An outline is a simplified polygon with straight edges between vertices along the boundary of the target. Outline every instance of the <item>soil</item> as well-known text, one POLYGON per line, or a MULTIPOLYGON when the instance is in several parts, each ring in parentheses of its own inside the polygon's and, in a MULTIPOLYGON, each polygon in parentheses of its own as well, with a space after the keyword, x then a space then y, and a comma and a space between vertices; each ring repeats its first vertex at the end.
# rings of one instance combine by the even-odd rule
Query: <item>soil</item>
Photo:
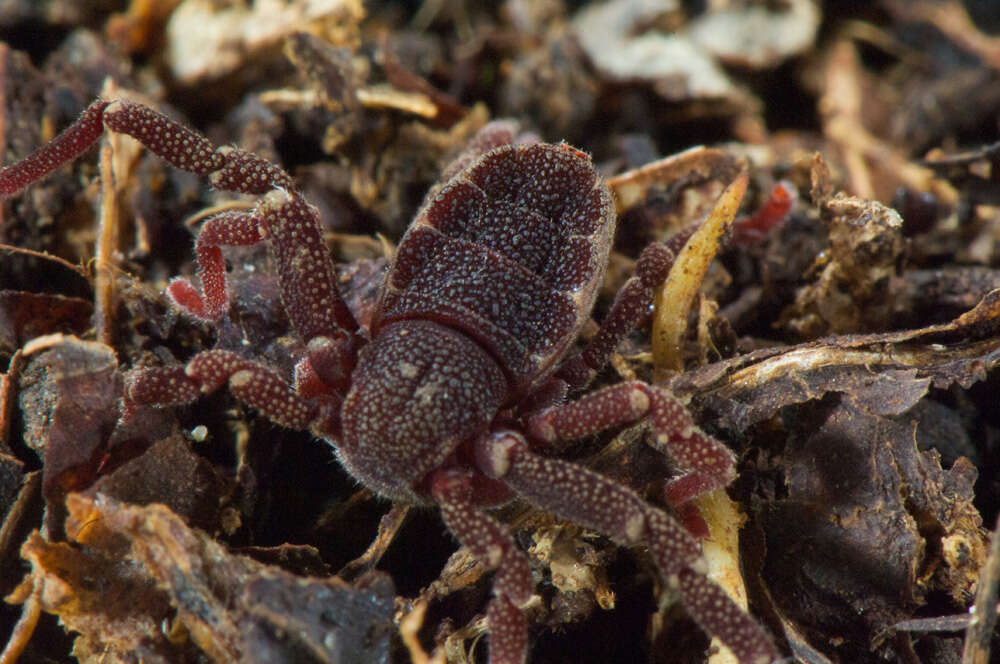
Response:
MULTIPOLYGON (((593 388, 638 378, 665 387, 686 403, 698 425, 738 455, 738 476, 726 489, 674 514, 695 531, 707 527, 714 570, 794 662, 990 662, 1000 574, 1000 542, 991 541, 1000 508, 1000 172, 1000 9, 986 0, 839 2, 815 0, 422 2, 178 0, 16 0, 0 6, 0 155, 9 166, 52 139, 95 99, 133 98, 222 144, 253 151, 285 169, 318 213, 344 299, 363 327, 370 321, 396 245, 434 187, 497 143, 565 142, 588 154, 616 198, 618 229, 605 280, 579 343, 592 338, 645 247, 662 241, 680 252, 648 313, 592 381, 593 388)), ((223 389, 177 407, 142 407, 123 418, 124 385, 139 367, 182 365, 204 349, 231 349, 290 378, 305 347, 287 318, 267 244, 224 248, 232 309, 215 325, 184 314, 163 292, 172 277, 198 275, 195 241, 205 220, 222 211, 250 211, 260 198, 215 191, 205 178, 173 169, 129 137, 107 133, 91 149, 0 204, 0 597, 2 662, 487 662, 489 639, 485 616, 494 572, 457 545, 434 508, 396 505, 364 488, 337 464, 329 442, 274 424, 223 389)), ((731 662, 689 617, 646 553, 515 500, 494 512, 529 557, 537 597, 525 610, 531 637, 530 662, 731 662)), ((559 455, 615 478, 666 510, 665 485, 681 472, 642 424, 576 441, 559 455)))

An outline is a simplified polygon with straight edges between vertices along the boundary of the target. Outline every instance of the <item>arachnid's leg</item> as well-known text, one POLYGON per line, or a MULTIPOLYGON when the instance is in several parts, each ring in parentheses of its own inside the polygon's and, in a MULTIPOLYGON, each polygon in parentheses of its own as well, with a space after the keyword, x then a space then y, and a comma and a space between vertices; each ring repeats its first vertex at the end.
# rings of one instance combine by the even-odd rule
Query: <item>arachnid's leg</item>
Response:
POLYGON ((323 436, 336 432, 338 415, 334 399, 306 400, 294 391, 277 373, 266 367, 228 351, 212 350, 199 353, 186 366, 144 368, 133 371, 126 380, 123 414, 131 413, 135 405, 175 406, 191 403, 203 394, 212 392, 227 384, 231 393, 242 402, 254 408, 276 424, 293 429, 305 430, 312 429, 323 436))
POLYGON ((633 276, 628 279, 618 293, 610 311, 602 322, 598 332, 579 353, 568 357, 557 371, 557 375, 567 381, 573 388, 584 387, 607 362, 610 356, 623 340, 636 326, 652 305, 656 289, 665 281, 674 263, 677 254, 691 236, 695 229, 679 232, 666 243, 653 243, 645 248, 638 259, 633 276))
POLYGON ((547 410, 529 418, 527 431, 532 437, 548 444, 576 440, 614 427, 632 423, 645 418, 651 423, 657 447, 669 455, 687 473, 668 484, 667 497, 671 504, 680 505, 705 492, 728 485, 735 478, 734 455, 724 444, 703 432, 694 422, 686 408, 669 391, 637 381, 633 381, 601 389, 568 404, 547 410))
POLYGON ((54 139, 15 164, 0 170, 0 198, 9 198, 31 183, 39 180, 63 164, 73 160, 88 150, 104 132, 103 113, 110 102, 103 100, 97 100, 90 105, 70 126, 54 139))
POLYGON ((468 471, 446 470, 435 472, 431 482, 431 493, 440 506, 443 518, 450 532, 479 559, 487 565, 497 569, 493 584, 494 596, 487 611, 490 633, 490 664, 524 664, 527 655, 528 638, 526 621, 519 608, 529 601, 533 593, 533 586, 525 554, 518 549, 510 533, 501 525, 475 508, 471 501, 472 487, 468 471))
POLYGON ((294 187, 291 178, 281 169, 251 154, 229 148, 216 149, 206 137, 174 121, 146 106, 125 100, 96 100, 61 134, 20 161, 0 170, 0 197, 9 197, 88 150, 105 129, 132 136, 165 161, 182 170, 202 175, 215 174, 212 179, 217 188, 248 193, 263 193, 273 187, 294 187))
POLYGON ((504 482, 519 495, 540 508, 608 535, 621 544, 628 545, 645 542, 665 581, 678 592, 690 615, 709 633, 721 639, 743 664, 757 664, 778 660, 778 653, 764 629, 704 575, 705 565, 698 542, 683 527, 664 512, 648 504, 632 490, 593 471, 559 459, 543 457, 531 452, 525 438, 516 432, 499 432, 477 441, 476 458, 481 470, 487 475, 504 482))
POLYGON ((566 401, 569 387, 565 380, 555 377, 551 377, 534 390, 524 399, 517 404, 517 417, 522 419, 556 406, 562 405, 566 401))
POLYGON ((224 314, 229 304, 221 246, 251 245, 268 239, 278 275, 283 305, 293 327, 307 343, 307 355, 297 368, 297 385, 309 385, 307 393, 346 393, 359 345, 354 333, 358 325, 344 303, 335 284, 334 267, 320 236, 317 212, 299 196, 280 190, 268 192, 252 213, 232 213, 219 215, 208 220, 199 233, 196 248, 204 296, 187 279, 175 278, 167 288, 167 293, 176 304, 199 318, 213 320, 224 314))
POLYGON ((175 305, 201 320, 213 321, 225 314, 230 302, 226 277, 226 268, 220 246, 246 246, 259 243, 264 239, 260 232, 260 220, 255 214, 225 213, 210 218, 202 226, 195 244, 203 295, 186 279, 181 277, 174 278, 165 290, 175 305))
POLYGON ((337 289, 333 262, 321 235, 318 212, 296 193, 280 189, 274 189, 266 194, 256 210, 262 221, 262 232, 269 241, 272 255, 275 261, 281 289, 283 305, 293 325, 303 340, 308 342, 317 337, 338 338, 346 332, 349 336, 358 330, 358 324, 337 289))
POLYGON ((270 193, 250 215, 226 215, 206 225, 210 236, 198 242, 205 295, 201 297, 186 281, 171 284, 171 297, 194 315, 215 321, 227 312, 228 301, 219 245, 250 244, 267 237, 277 260, 284 302, 292 323, 306 342, 318 337, 352 336, 359 326, 336 288, 333 265, 323 244, 316 212, 297 195, 294 181, 283 169, 249 152, 228 147, 216 148, 206 137, 145 106, 127 100, 97 101, 90 105, 76 121, 60 135, 24 159, 0 170, 0 197, 8 197, 87 150, 106 129, 130 135, 169 164, 186 171, 208 176, 213 187, 220 190, 251 194, 270 193))

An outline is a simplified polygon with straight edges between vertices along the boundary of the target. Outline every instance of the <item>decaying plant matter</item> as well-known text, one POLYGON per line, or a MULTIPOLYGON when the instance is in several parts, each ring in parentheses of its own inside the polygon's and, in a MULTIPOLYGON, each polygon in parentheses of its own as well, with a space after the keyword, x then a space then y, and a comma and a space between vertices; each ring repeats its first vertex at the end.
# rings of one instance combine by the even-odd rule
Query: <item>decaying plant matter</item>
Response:
POLYGON ((350 662, 463 664, 492 662, 718 664, 782 657, 811 662, 942 664, 989 661, 998 554, 985 528, 1000 512, 1000 420, 995 405, 1000 363, 997 12, 990 2, 845 3, 510 0, 493 3, 332 0, 111 2, 13 0, 0 7, 0 178, 0 597, 0 660, 79 662, 350 662))

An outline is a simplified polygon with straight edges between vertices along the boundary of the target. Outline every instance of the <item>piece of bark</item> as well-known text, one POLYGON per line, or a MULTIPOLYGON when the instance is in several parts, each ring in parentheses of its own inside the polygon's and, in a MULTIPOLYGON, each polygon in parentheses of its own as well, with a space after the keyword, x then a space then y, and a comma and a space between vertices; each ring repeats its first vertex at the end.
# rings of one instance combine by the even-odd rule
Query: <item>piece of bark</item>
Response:
POLYGON ((760 506, 759 521, 767 544, 762 576, 780 614, 797 624, 819 650, 858 662, 874 661, 892 653, 893 644, 883 640, 888 629, 935 601, 939 614, 963 608, 977 581, 979 569, 986 557, 987 537, 972 501, 976 471, 966 459, 958 459, 950 470, 942 470, 937 453, 917 451, 911 421, 874 414, 843 398, 834 397, 783 412, 788 432, 775 499, 760 506))
POLYGON ((139 659, 148 662, 196 662, 208 656, 216 661, 265 662, 319 662, 343 664, 388 663, 395 591, 389 578, 381 573, 372 573, 351 585, 335 577, 303 578, 230 552, 206 534, 190 528, 164 505, 132 506, 101 495, 91 497, 72 493, 67 499, 69 543, 52 543, 35 532, 21 550, 34 568, 25 583, 39 591, 43 610, 56 614, 67 628, 79 634, 73 649, 80 662, 124 662, 139 659))

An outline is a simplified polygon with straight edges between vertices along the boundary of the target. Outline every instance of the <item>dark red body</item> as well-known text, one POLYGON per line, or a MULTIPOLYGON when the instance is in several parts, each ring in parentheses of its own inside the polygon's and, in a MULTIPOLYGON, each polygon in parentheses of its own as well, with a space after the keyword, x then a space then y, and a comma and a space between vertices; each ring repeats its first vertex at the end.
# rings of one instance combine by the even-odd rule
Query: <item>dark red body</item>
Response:
POLYGON ((522 607, 532 601, 536 586, 527 559, 505 527, 478 508, 515 495, 554 514, 600 532, 627 546, 644 540, 665 584, 676 589, 688 611, 709 633, 720 637, 743 664, 777 661, 780 656, 765 630, 705 575, 700 545, 682 525, 620 482, 533 448, 573 440, 640 421, 650 423, 653 444, 669 453, 686 472, 667 484, 666 499, 681 510, 694 497, 725 486, 735 477, 734 457, 724 444, 701 431, 681 402, 663 388, 636 380, 613 384, 566 402, 568 388, 583 388, 651 306, 655 289, 666 279, 679 246, 647 245, 596 334, 578 352, 563 360, 588 316, 607 263, 616 218, 610 195, 585 155, 565 145, 507 145, 519 139, 509 123, 490 123, 448 169, 449 179, 433 193, 400 244, 369 330, 362 329, 340 294, 315 209, 303 199, 287 172, 252 153, 220 147, 146 106, 123 100, 97 100, 62 134, 21 161, 0 171, 0 198, 7 197, 85 151, 105 129, 130 134, 175 167, 208 176, 215 189, 265 195, 250 212, 222 212, 204 222, 196 246, 203 293, 184 278, 174 279, 165 291, 180 309, 205 322, 222 322, 230 305, 222 247, 270 243, 286 315, 306 346, 297 366, 294 388, 277 370, 224 348, 200 351, 183 366, 139 367, 129 374, 122 403, 122 422, 135 418, 141 405, 186 405, 226 384, 235 397, 281 426, 314 432, 329 439, 351 475, 379 494, 405 501, 438 503, 445 525, 482 564, 497 569, 488 614, 491 664, 524 664, 530 644, 522 607))
POLYGON ((370 332, 372 341, 362 350, 342 412, 343 437, 337 453, 353 476, 383 495, 412 501, 422 498, 414 488, 431 470, 440 469, 461 444, 486 432, 499 410, 515 404, 548 378, 589 315, 607 263, 616 218, 610 193, 594 172, 588 156, 565 145, 537 144, 496 148, 463 170, 432 195, 405 235, 388 274, 370 332))

